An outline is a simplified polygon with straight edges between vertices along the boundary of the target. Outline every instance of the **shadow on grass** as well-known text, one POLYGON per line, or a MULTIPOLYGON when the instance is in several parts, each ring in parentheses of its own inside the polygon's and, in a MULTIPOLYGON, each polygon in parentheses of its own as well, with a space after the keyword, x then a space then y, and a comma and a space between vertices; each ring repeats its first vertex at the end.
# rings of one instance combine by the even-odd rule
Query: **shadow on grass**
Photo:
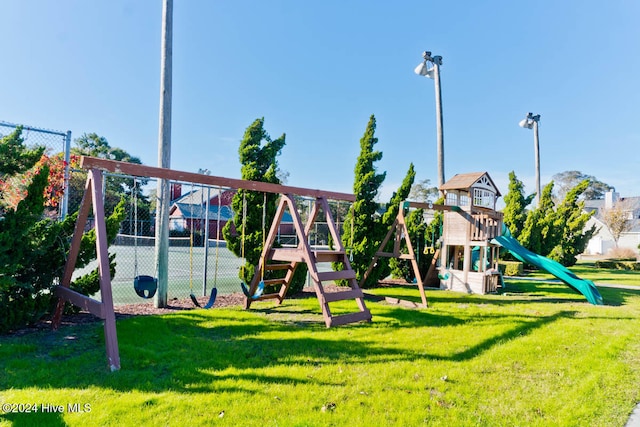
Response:
POLYGON ((69 425, 63 420, 63 414, 57 413, 42 412, 39 406, 38 412, 20 413, 0 413, 0 422, 4 419, 10 422, 12 427, 23 427, 42 426, 61 427, 69 425))
MULTIPOLYGON (((502 289, 501 294, 505 295, 526 294, 532 296, 543 297, 536 302, 587 302, 586 298, 579 293, 572 290, 571 288, 560 282, 556 283, 529 281, 518 281, 516 280, 508 282, 506 287, 502 289), (576 296, 575 298, 550 298, 545 296, 548 295, 558 295, 562 294, 576 296)), ((640 289, 616 288, 596 285, 603 299, 605 306, 623 306, 627 304, 630 298, 635 298, 640 296, 640 289)), ((519 300, 519 302, 526 302, 526 300, 519 300)))
MULTIPOLYGON (((481 315, 462 312, 454 316, 427 309, 412 310, 390 305, 373 303, 374 322, 354 324, 326 330, 314 301, 296 301, 292 307, 286 304, 273 308, 259 307, 249 312, 240 309, 200 310, 187 311, 163 316, 140 316, 117 321, 122 369, 111 374, 106 368, 102 327, 99 323, 63 328, 57 332, 44 332, 21 337, 0 338, 0 389, 37 387, 82 389, 93 386, 120 391, 139 390, 149 392, 172 390, 207 393, 234 392, 255 393, 255 384, 294 384, 341 385, 340 378, 316 377, 308 372, 338 363, 353 364, 411 362, 423 359, 463 361, 475 358, 501 343, 519 338, 560 319, 575 317, 576 312, 566 310, 547 316, 488 312, 481 315), (475 321, 480 328, 486 323, 505 325, 499 331, 463 349, 447 355, 430 354, 388 344, 375 338, 377 333, 394 334, 397 329, 455 327, 475 321), (268 368, 296 365, 301 368, 276 373, 268 368), (317 316, 319 321, 308 320, 308 316, 317 316)), ((508 286, 508 292, 528 295, 534 292, 545 292, 539 297, 490 299, 470 294, 459 298, 445 291, 430 293, 429 303, 500 305, 533 302, 585 302, 582 298, 576 300, 561 296, 572 292, 562 285, 535 284, 519 282, 508 286)), ((617 289, 605 289, 606 300, 623 302, 627 295, 637 296, 639 292, 617 289)), ((419 331, 415 336, 429 338, 428 329, 419 331)), ((47 419, 47 425, 57 425, 53 419, 47 419)), ((16 417, 13 425, 18 425, 20 417, 16 417)), ((398 295, 406 299, 405 292, 398 295)), ((393 292, 391 287, 385 293, 393 292)))
MULTIPOLYGON (((561 283, 555 284, 540 282, 519 281, 510 282, 496 294, 481 295, 475 294, 466 294, 458 292, 443 290, 438 290, 434 292, 428 292, 427 297, 428 304, 445 303, 486 304, 498 306, 504 306, 527 303, 542 303, 546 302, 553 303, 589 303, 584 296, 561 283), (503 298, 492 298, 497 295, 503 296, 503 298)), ((384 296, 376 294, 371 300, 383 301, 385 296, 406 300, 417 303, 421 302, 418 290, 407 295, 408 286, 403 285, 398 287, 375 288, 376 290, 383 289, 384 296)))
MULTIPOLYGON (((55 333, 42 333, 0 341, 4 347, 0 368, 5 373, 0 379, 0 388, 84 388, 95 386, 121 391, 140 390, 154 393, 170 389, 194 392, 254 392, 253 383, 341 385, 340 378, 319 380, 308 372, 338 363, 366 364, 373 360, 377 363, 408 362, 426 358, 443 359, 441 355, 430 355, 388 345, 369 337, 385 328, 402 327, 459 325, 469 320, 450 316, 444 318, 420 311, 381 307, 381 316, 397 319, 398 324, 355 324, 337 329, 327 329, 323 325, 294 326, 238 310, 196 311, 160 316, 140 316, 117 322, 122 370, 110 374, 105 367, 104 344, 100 324, 91 324, 65 328, 55 333), (268 368, 294 364, 305 369, 291 370, 291 375, 274 374, 268 368), (23 353, 10 354, 9 347, 14 340, 23 353), (35 345, 25 347, 24 342, 31 342, 35 345)), ((572 314, 563 312, 550 317, 517 322, 517 326, 444 359, 458 361, 476 357, 500 342, 516 338, 557 319, 572 314)), ((513 321, 513 316, 496 315, 497 319, 513 321)))

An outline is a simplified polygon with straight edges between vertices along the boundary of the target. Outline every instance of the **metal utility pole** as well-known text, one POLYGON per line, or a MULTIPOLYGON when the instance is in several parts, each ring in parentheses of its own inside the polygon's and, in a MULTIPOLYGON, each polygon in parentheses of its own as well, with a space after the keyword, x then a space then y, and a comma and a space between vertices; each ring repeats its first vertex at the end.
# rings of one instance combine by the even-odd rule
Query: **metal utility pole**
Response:
POLYGON ((442 57, 437 55, 433 57, 429 51, 424 51, 423 56, 424 60, 414 70, 416 74, 430 78, 434 80, 435 86, 436 111, 437 139, 437 156, 438 178, 438 187, 440 187, 445 183, 444 164, 443 122, 442 103, 441 93, 440 74, 439 69, 442 64, 442 57), (429 69, 426 62, 432 63, 433 67, 429 69))
MULTIPOLYGON (((171 146, 171 110, 172 88, 172 28, 173 0, 163 0, 162 19, 161 64, 160 95, 158 152, 158 166, 162 168, 170 168, 171 146)), ((170 199, 170 185, 168 179, 159 179, 157 191, 157 202, 155 232, 155 244, 156 268, 158 283, 158 288, 154 300, 155 308, 167 307, 168 285, 169 219, 170 199)))

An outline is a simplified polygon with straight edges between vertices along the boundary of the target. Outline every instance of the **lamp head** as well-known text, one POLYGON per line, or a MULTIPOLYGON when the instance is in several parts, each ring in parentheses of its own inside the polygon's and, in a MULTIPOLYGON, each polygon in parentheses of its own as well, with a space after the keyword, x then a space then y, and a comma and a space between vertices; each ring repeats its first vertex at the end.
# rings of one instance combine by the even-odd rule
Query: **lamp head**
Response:
POLYGON ((527 118, 523 119, 519 122, 519 126, 523 128, 531 129, 533 126, 533 122, 529 120, 528 116, 527 118))
POLYGON ((434 77, 434 70, 433 68, 429 69, 425 60, 417 66, 414 70, 414 72, 418 75, 427 77, 433 79, 434 77))

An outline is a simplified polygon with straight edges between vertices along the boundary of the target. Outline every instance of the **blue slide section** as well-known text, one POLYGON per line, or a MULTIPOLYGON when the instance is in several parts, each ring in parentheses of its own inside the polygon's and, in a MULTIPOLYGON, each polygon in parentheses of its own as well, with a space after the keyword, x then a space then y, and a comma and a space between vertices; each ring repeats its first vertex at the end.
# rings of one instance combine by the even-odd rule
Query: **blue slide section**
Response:
POLYGON ((505 235, 497 237, 491 241, 492 243, 501 245, 512 253, 515 257, 521 261, 543 269, 551 274, 561 280, 571 288, 585 296, 590 303, 596 305, 603 305, 603 300, 598 290, 592 281, 581 279, 561 264, 557 262, 532 252, 525 248, 514 238, 509 233, 505 233, 505 235))

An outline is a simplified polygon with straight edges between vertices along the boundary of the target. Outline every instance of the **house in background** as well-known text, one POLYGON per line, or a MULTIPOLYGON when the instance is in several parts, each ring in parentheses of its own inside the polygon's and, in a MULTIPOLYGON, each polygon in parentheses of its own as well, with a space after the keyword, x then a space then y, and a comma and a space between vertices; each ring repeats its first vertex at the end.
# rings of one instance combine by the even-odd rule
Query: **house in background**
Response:
MULTIPOLYGON (((231 206, 236 190, 228 189, 220 192, 216 189, 205 187, 192 187, 189 192, 182 194, 182 184, 171 184, 171 203, 169 217, 169 230, 175 232, 189 232, 193 226, 194 233, 204 233, 206 223, 208 218, 209 239, 216 239, 219 231, 220 240, 223 240, 222 230, 228 221, 233 221, 234 213, 231 206), (209 207, 207 215, 207 199, 209 199, 209 207)), ((296 234, 293 225, 293 220, 287 211, 283 216, 279 229, 278 235, 283 237, 296 234)), ((267 233, 272 224, 265 224, 267 233)))
POLYGON ((628 221, 630 221, 630 230, 621 235, 618 242, 618 247, 632 249, 635 253, 640 253, 638 246, 640 243, 640 197, 630 197, 622 198, 615 190, 611 190, 605 194, 605 198, 600 200, 589 200, 585 201, 585 212, 596 212, 587 223, 584 229, 588 229, 595 225, 598 231, 588 243, 585 254, 590 255, 605 255, 612 249, 616 247, 615 241, 610 231, 602 219, 605 211, 612 208, 619 203, 623 203, 627 207, 628 221))
POLYGON ((220 239, 222 239, 222 229, 228 221, 232 220, 234 216, 231 206, 231 202, 236 190, 225 190, 221 192, 209 188, 193 187, 190 191, 182 195, 182 184, 172 184, 171 189, 171 203, 169 215, 169 227, 170 231, 179 232, 189 231, 193 227, 194 232, 204 233, 204 225, 208 218, 209 239, 216 239, 219 230, 220 239), (209 200, 209 208, 207 214, 207 197, 209 200))

